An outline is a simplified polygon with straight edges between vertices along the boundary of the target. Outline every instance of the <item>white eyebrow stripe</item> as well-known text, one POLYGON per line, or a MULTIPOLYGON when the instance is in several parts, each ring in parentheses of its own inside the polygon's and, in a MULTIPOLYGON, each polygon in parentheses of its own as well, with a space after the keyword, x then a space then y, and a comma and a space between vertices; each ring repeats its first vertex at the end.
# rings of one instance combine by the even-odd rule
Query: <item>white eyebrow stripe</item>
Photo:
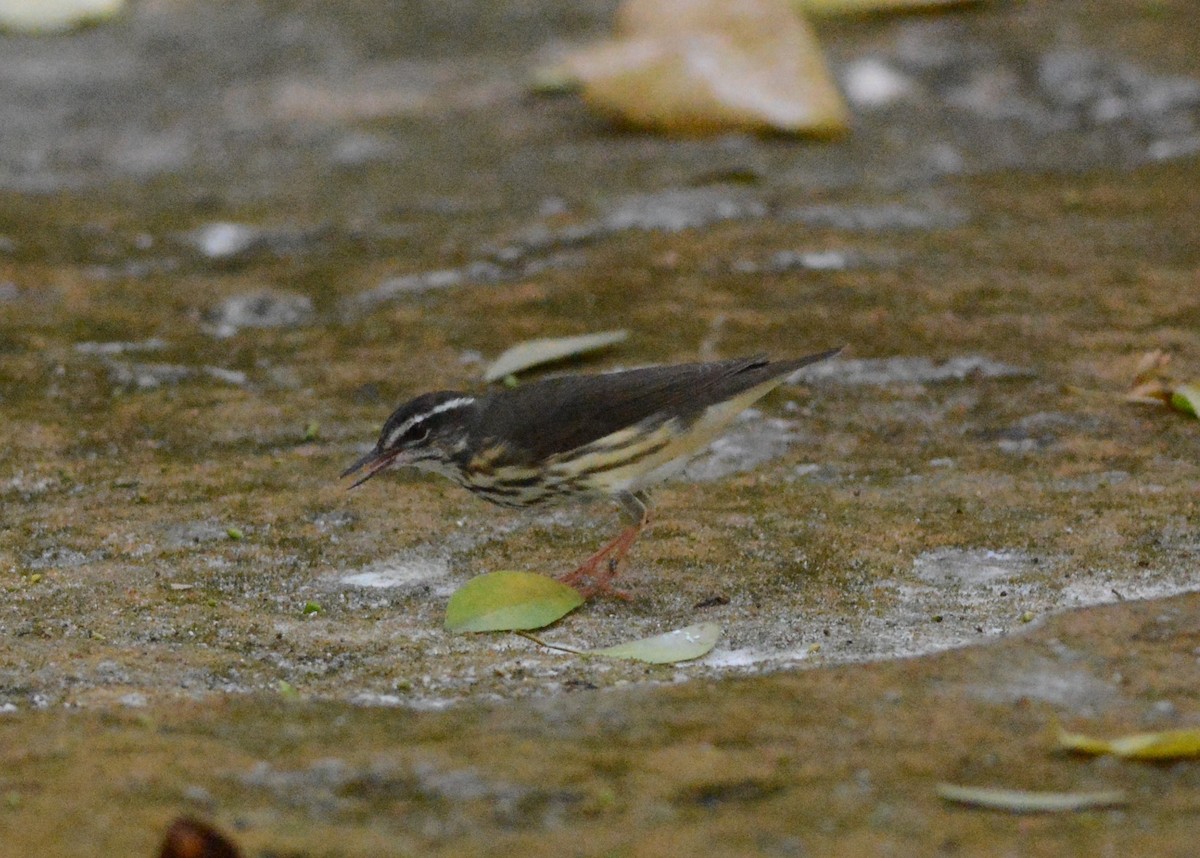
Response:
POLYGON ((444 412, 475 403, 475 397, 458 397, 441 403, 423 414, 414 415, 390 433, 385 446, 390 447, 401 437, 416 425, 444 412))

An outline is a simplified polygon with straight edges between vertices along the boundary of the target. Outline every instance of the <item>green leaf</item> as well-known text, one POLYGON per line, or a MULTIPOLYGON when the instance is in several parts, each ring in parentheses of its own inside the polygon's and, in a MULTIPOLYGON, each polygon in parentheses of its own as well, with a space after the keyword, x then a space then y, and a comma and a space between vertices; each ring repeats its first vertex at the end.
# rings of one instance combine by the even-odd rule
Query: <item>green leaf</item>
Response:
POLYGON ((711 622, 693 625, 655 636, 588 652, 593 655, 635 660, 656 664, 667 664, 699 658, 712 650, 721 634, 720 625, 711 622))
POLYGON ((945 800, 990 809, 1021 813, 1071 812, 1122 805, 1128 802, 1125 793, 1119 790, 1095 792, 1052 792, 983 787, 973 787, 942 783, 937 785, 937 794, 945 800))
POLYGON ((1177 410, 1195 417, 1200 417, 1200 382, 1194 382, 1181 385, 1172 392, 1170 402, 1171 406, 1177 410))
POLYGON ((485 371, 484 380, 489 382, 498 380, 535 366, 607 347, 627 339, 627 330, 615 330, 600 333, 560 338, 531 340, 520 343, 506 350, 485 371))
POLYGON ((321 612, 323 610, 319 603, 312 601, 307 601, 304 606, 302 611, 304 615, 308 615, 321 612))
POLYGON ((500 571, 479 576, 470 580, 452 595, 447 606, 445 628, 452 632, 474 632, 536 629, 549 625, 584 603, 584 598, 578 591, 552 578, 539 574, 516 571, 500 571))

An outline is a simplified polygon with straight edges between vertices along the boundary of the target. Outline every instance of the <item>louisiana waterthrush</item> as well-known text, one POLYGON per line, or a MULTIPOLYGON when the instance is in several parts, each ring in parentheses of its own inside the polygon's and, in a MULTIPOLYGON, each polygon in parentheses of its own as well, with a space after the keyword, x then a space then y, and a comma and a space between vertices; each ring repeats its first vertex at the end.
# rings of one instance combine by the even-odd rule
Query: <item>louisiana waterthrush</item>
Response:
POLYGON ((682 469, 688 458, 717 437, 738 414, 801 368, 839 353, 839 348, 795 359, 772 362, 760 356, 713 362, 650 367, 607 374, 559 377, 479 395, 448 391, 426 393, 400 406, 387 419, 375 447, 343 472, 343 478, 362 472, 351 489, 389 468, 412 467, 442 474, 483 499, 506 507, 528 508, 611 496, 631 520, 628 528, 562 579, 590 595, 601 592, 624 596, 610 586, 620 563, 648 519, 646 489, 682 469))

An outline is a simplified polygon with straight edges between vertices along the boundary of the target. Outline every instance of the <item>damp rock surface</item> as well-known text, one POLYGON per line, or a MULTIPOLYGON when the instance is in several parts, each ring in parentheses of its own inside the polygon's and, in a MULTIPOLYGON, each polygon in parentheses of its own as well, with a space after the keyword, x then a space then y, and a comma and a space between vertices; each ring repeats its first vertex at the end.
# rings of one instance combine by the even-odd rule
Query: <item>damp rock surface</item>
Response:
POLYGON ((570 96, 527 92, 532 46, 591 42, 607 30, 610 4, 188 3, 132 3, 120 18, 61 37, 0 36, 0 708, 0 813, 13 855, 153 854, 171 817, 209 815, 251 854, 572 854, 648 854, 662 843, 691 854, 973 854, 1040 847, 1048 854, 1189 854, 1198 789, 1188 764, 1141 767, 1065 757, 1052 748, 1057 725, 1109 735, 1197 723, 1198 421, 1164 406, 1123 401, 1144 353, 1162 348, 1180 380, 1200 375, 1197 296, 1200 124, 1191 4, 980 4, 938 14, 821 22, 820 40, 855 109, 851 135, 822 144, 740 134, 701 140, 660 138, 604 124, 570 96), (653 518, 618 580, 634 600, 595 599, 538 635, 547 644, 594 650, 704 622, 723 629, 708 657, 667 667, 575 656, 514 635, 452 635, 443 629, 447 598, 474 575, 503 570, 567 573, 624 526, 607 501, 521 513, 492 508, 436 475, 395 471, 351 491, 337 476, 364 452, 396 404, 427 390, 483 391, 480 363, 518 342, 620 329, 630 336, 609 351, 570 357, 547 374, 767 353, 780 359, 846 344, 844 354, 788 379, 653 494, 653 518), (1126 789, 1127 809, 1023 821, 944 808, 932 788, 938 781, 1032 789, 1126 789))

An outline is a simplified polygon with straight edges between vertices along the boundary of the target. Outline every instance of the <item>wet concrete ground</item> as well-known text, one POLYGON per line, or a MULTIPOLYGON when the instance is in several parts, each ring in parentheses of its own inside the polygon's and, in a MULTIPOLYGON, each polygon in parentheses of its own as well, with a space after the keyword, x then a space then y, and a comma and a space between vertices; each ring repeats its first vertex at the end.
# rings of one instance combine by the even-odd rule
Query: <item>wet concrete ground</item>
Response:
POLYGON ((533 48, 601 32, 607 6, 403 9, 367 6, 292 8, 149 4, 115 25, 51 41, 4 38, 0 61, 0 393, 7 444, 0 452, 0 754, 0 831, 25 854, 149 854, 165 822, 182 809, 212 816, 260 855, 466 854, 500 844, 535 854, 659 854, 667 841, 730 854, 1187 852, 1197 794, 1193 767, 1084 762, 1054 755, 1049 737, 1057 721, 1102 732, 1189 725, 1197 718, 1194 600, 1198 571, 1197 425, 1182 415, 1120 401, 1143 351, 1168 349, 1182 378, 1199 374, 1200 68, 1180 32, 1195 3, 1070 8, 988 6, 954 15, 830 23, 820 28, 843 85, 880 63, 909 83, 893 103, 857 103, 854 135, 833 145, 744 137, 672 142, 611 130, 569 98, 533 98, 520 84, 533 48), (399 475, 347 495, 336 479, 399 399, 430 388, 478 388, 484 361, 519 339, 629 328, 629 341, 570 370, 850 345, 848 356, 775 393, 656 499, 657 523, 636 546, 626 582, 637 602, 595 601, 545 633, 553 642, 596 647, 705 620, 721 623, 725 637, 706 660, 667 668, 571 658, 515 637, 452 637, 440 629, 446 597, 472 575, 503 568, 564 572, 611 533, 617 517, 604 506, 525 516, 490 509, 448 483, 399 475), (938 806, 937 780, 1029 787, 1130 789, 1130 808, 1022 821, 938 806))

